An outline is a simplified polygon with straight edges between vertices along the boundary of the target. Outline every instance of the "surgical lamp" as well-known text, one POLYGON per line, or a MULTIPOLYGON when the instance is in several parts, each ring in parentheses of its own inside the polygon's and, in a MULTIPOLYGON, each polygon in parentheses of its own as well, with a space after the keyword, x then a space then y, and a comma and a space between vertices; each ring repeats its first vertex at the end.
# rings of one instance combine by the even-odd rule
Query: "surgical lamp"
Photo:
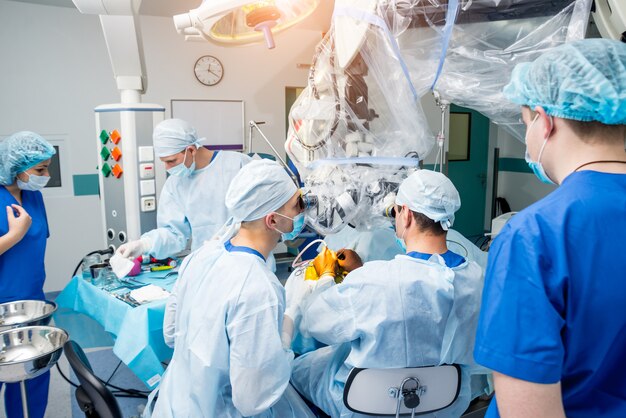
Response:
POLYGON ((273 34, 288 28, 303 20, 315 10, 319 4, 319 0, 204 0, 198 8, 191 10, 187 13, 176 15, 173 18, 176 29, 179 34, 185 35, 185 40, 204 40, 226 46, 256 43, 264 39, 268 50, 275 47, 273 34))

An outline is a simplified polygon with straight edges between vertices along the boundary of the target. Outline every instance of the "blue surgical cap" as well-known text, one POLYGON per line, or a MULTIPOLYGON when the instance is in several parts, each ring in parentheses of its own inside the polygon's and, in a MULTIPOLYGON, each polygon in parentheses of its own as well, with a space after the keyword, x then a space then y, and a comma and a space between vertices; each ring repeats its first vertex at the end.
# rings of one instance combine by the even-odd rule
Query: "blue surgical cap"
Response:
POLYGON ((415 172, 405 179, 401 184, 398 191, 395 202, 398 205, 406 205, 411 210, 424 215, 435 222, 439 222, 444 230, 448 230, 453 225, 455 217, 455 212, 460 208, 461 204, 460 196, 457 190, 450 180, 443 174, 435 171, 423 169, 415 172))
POLYGON ((153 140, 155 152, 158 158, 168 157, 184 150, 189 146, 194 145, 200 147, 200 142, 197 137, 197 133, 194 127, 186 121, 179 119, 169 119, 161 122, 155 127, 153 134, 153 140))
POLYGON ((225 198, 225 204, 234 222, 253 221, 261 218, 277 210, 289 201, 294 195, 298 189, 283 167, 274 161, 264 160, 255 160, 245 165, 232 180, 225 198))
POLYGON ((533 109, 537 106, 543 107, 547 114, 562 118, 583 121, 597 121, 608 125, 626 124, 626 44, 614 40, 602 39, 587 39, 565 44, 551 50, 530 63, 521 63, 514 68, 510 83, 504 87, 503 93, 511 101, 520 105, 525 105, 533 109))
POLYGON ((46 160, 50 159, 56 152, 53 146, 39 135, 33 132, 25 131, 20 131, 0 141, 0 184, 5 185, 9 185, 13 184, 18 174, 27 170, 46 160))

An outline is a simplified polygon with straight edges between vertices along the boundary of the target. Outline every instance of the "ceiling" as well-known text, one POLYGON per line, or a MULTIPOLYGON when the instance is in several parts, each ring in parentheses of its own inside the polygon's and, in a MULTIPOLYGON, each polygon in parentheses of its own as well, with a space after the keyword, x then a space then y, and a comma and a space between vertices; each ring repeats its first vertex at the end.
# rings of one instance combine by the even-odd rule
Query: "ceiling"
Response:
MULTIPOLYGON (((140 15, 161 16, 170 17, 176 14, 184 13, 199 6, 203 0, 144 0, 140 7, 140 15)), ((324 32, 328 31, 334 5, 334 0, 320 0, 320 5, 316 11, 307 19, 297 26, 303 29, 318 30, 324 32)), ((21 2, 51 6, 75 8, 72 0, 11 0, 21 2)))

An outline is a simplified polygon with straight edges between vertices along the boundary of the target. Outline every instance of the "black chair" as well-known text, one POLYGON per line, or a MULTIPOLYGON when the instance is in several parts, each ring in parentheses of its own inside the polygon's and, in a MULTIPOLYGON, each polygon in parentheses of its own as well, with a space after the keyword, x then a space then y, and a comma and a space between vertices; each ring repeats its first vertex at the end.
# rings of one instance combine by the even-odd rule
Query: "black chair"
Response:
POLYGON ((81 347, 75 342, 70 340, 64 344, 64 353, 69 362, 70 366, 76 375, 80 384, 76 389, 76 398, 79 406, 87 418, 124 418, 115 397, 100 379, 94 374, 90 364, 81 347))

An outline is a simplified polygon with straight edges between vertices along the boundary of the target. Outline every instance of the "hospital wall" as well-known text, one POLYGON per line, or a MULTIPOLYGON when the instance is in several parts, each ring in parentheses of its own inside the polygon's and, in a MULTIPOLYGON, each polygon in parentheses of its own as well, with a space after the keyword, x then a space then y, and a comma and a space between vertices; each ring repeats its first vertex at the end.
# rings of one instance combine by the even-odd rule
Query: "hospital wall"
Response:
MULTIPOLYGON (((45 291, 60 291, 69 280, 74 267, 88 251, 104 248, 104 236, 97 190, 85 191, 85 183, 92 183, 97 170, 94 106, 120 102, 98 17, 80 14, 76 9, 38 5, 0 0, 0 137, 21 130, 33 130, 61 145, 64 185, 59 189, 45 189, 44 194, 51 234, 46 255, 47 277, 45 291)), ((276 49, 269 51, 263 45, 235 48, 221 48, 204 43, 186 42, 176 33, 170 18, 141 16, 141 25, 149 89, 143 98, 143 102, 160 104, 166 107, 166 117, 170 117, 170 99, 222 99, 245 100, 245 119, 264 120, 263 131, 280 150, 285 137, 285 86, 306 86, 308 70, 296 68, 296 63, 310 63, 317 43, 321 37, 320 32, 295 28, 276 37, 276 49), (192 69, 198 57, 207 54, 216 55, 224 64, 224 79, 215 87, 204 87, 196 81, 192 69)), ((270 152, 270 148, 256 140, 253 151, 270 152)))
POLYGON ((503 129, 492 124, 491 136, 495 136, 494 141, 490 141, 490 164, 492 164, 493 149, 496 145, 499 149, 499 166, 497 196, 505 198, 509 204, 512 211, 519 211, 539 200, 554 190, 556 186, 545 184, 539 181, 534 174, 530 171, 524 158, 525 154, 525 144, 511 135, 503 129))

